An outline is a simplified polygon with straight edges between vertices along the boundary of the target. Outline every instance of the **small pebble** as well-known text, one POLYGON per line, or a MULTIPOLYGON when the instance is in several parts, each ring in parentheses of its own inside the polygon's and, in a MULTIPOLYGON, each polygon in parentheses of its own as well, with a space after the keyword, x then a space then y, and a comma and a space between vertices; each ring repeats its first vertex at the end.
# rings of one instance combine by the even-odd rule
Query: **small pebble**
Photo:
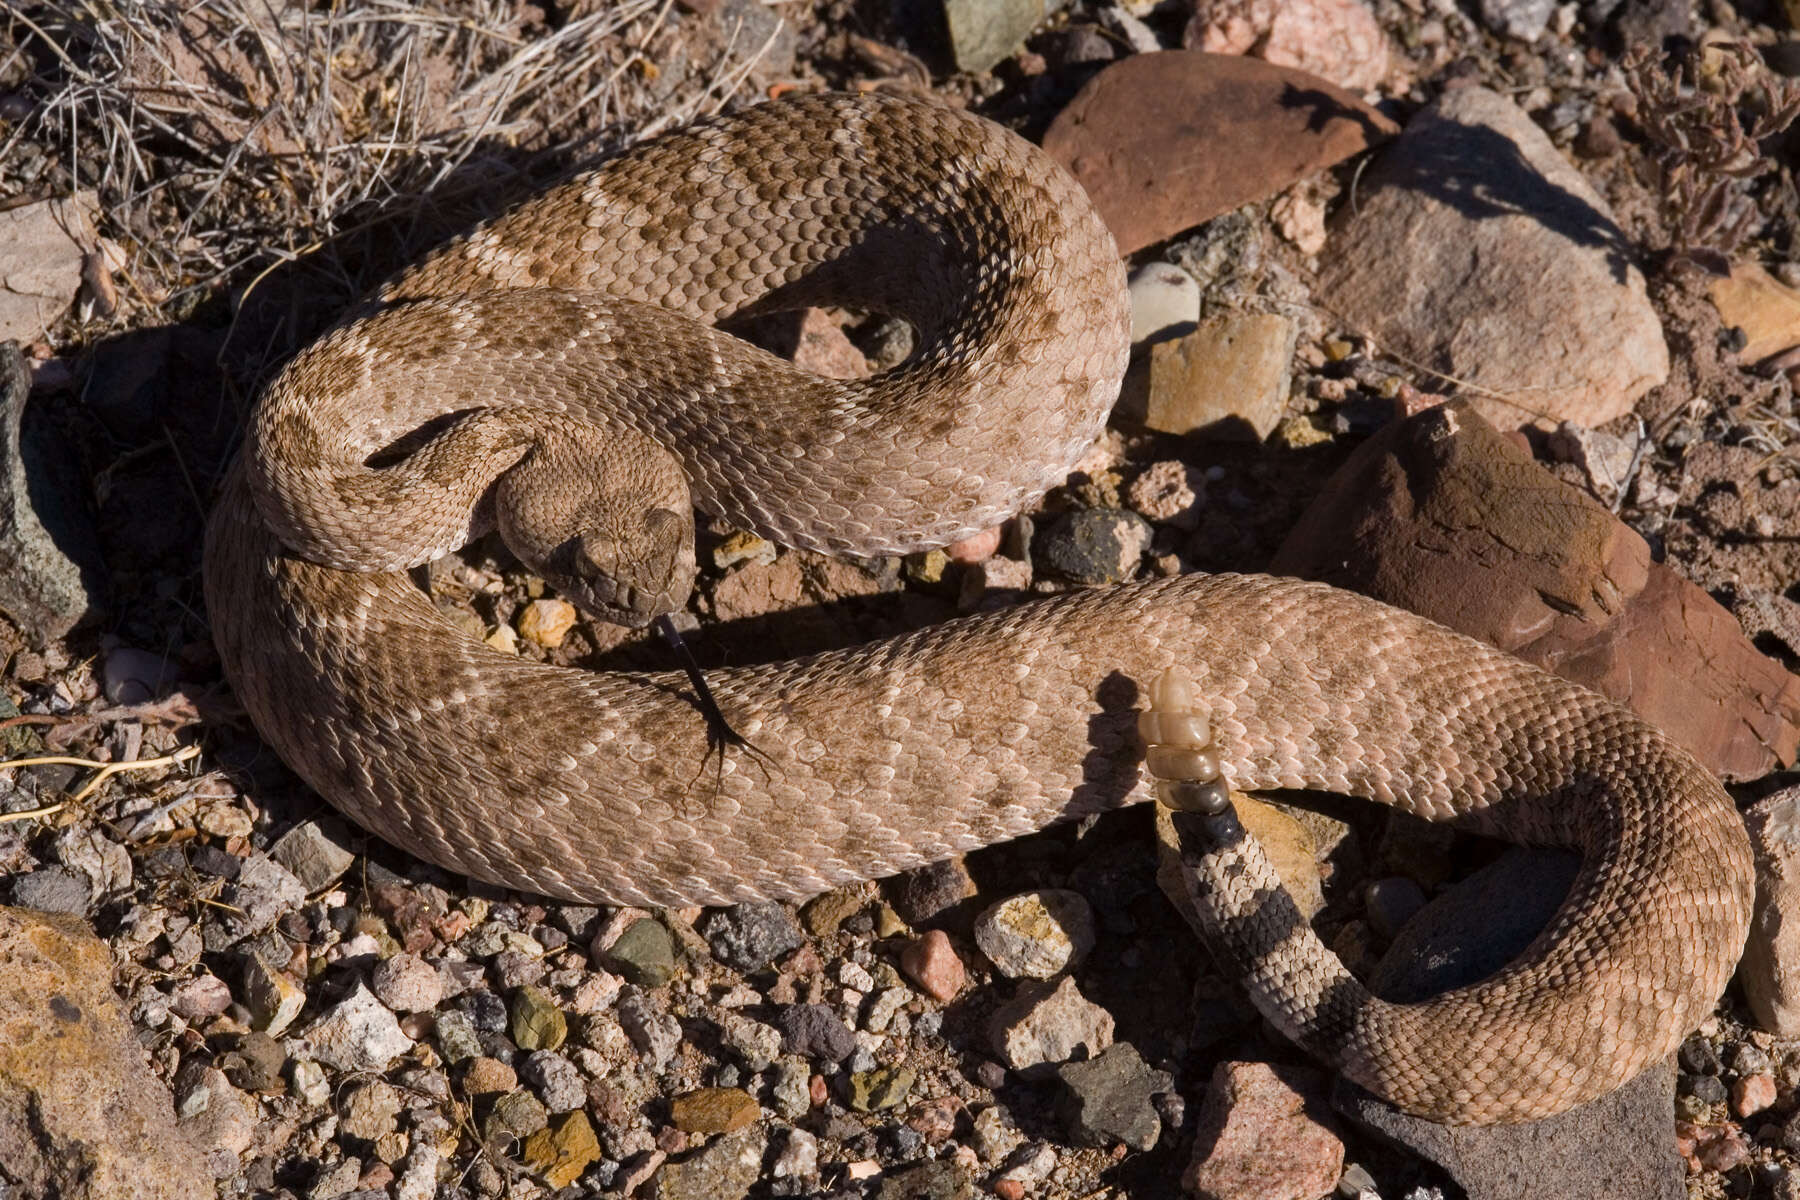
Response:
POLYGON ((520 1072, 524 1080, 534 1088, 548 1110, 553 1113, 570 1112, 586 1104, 586 1088, 579 1071, 569 1059, 553 1051, 536 1051, 526 1056, 520 1072))
POLYGON ((733 1132, 754 1122, 760 1114, 759 1106, 749 1094, 739 1089, 716 1087, 690 1092, 677 1097, 671 1103, 671 1119, 675 1127, 683 1132, 710 1134, 733 1132))
POLYGON ((941 1003, 951 1002, 966 983, 966 971, 948 936, 940 930, 931 930, 910 942, 902 951, 900 961, 902 971, 929 995, 941 1003))
POLYGON ((1732 1111, 1742 1119, 1769 1108, 1775 1103, 1777 1092, 1775 1080, 1768 1074, 1756 1074, 1742 1077, 1731 1086, 1730 1097, 1732 1111))
POLYGON ((177 985, 170 996, 172 1010, 190 1022, 200 1022, 223 1013, 232 1002, 230 989, 224 981, 210 974, 200 974, 177 985))
POLYGON ((1199 319, 1202 298, 1199 284, 1188 272, 1170 263, 1148 262, 1132 271, 1128 281, 1132 318, 1131 341, 1135 347, 1151 340, 1177 336, 1195 328, 1199 319))
POLYGON ((1070 513, 1042 529, 1032 544, 1033 562, 1070 581, 1089 584, 1119 583, 1133 576, 1152 539, 1152 527, 1134 512, 1115 508, 1089 508, 1070 513))
POLYGON ((643 918, 635 921, 624 930, 604 953, 604 962, 630 982, 640 987, 653 989, 665 986, 674 978, 677 970, 672 936, 662 923, 652 918, 643 918))
POLYGON ((533 1133, 526 1139, 522 1153, 523 1160, 553 1188, 566 1188, 579 1180, 590 1165, 601 1158, 602 1151, 590 1121, 584 1112, 573 1111, 555 1124, 533 1133))
POLYGON ((875 1112, 896 1107, 904 1103, 915 1081, 915 1073, 907 1067, 886 1067, 854 1073, 851 1077, 851 1107, 858 1112, 875 1112))
POLYGON ((852 1031, 826 1006, 814 1004, 797 1004, 784 1007, 777 1016, 777 1027, 782 1035, 784 1052, 806 1058, 839 1063, 850 1057, 858 1048, 852 1031))
POLYGON ((470 1060, 463 1073, 463 1088, 470 1095, 511 1092, 517 1087, 517 1077, 512 1067, 491 1057, 481 1056, 470 1060))
POLYGON ((514 991, 510 1008, 509 1028, 514 1042, 524 1050, 554 1050, 561 1046, 567 1035, 567 1019, 548 992, 538 986, 523 986, 514 991))
POLYGON ((1685 1040, 1678 1050, 1678 1064, 1682 1071, 1695 1075, 1718 1075, 1723 1071, 1723 1065, 1717 1048, 1706 1038, 1696 1035, 1685 1040))
POLYGON ((802 944, 804 936, 785 907, 776 902, 752 902, 712 911, 704 920, 699 931, 707 940, 717 960, 742 972, 754 972, 802 944))
POLYGON ((573 605, 561 599, 548 598, 531 601, 521 609, 516 619, 516 628, 520 636, 544 649, 553 650, 560 647, 577 620, 577 612, 573 605))
POLYGON ((1364 897, 1365 909, 1371 926, 1378 936, 1391 941, 1400 930, 1426 903, 1424 892, 1416 881, 1402 875, 1372 881, 1365 890, 1364 897))
POLYGON ((436 1008, 443 1000, 443 979, 437 969, 416 955, 402 951, 378 963, 371 974, 371 987, 378 999, 394 1010, 405 1013, 427 1012, 436 1008))
POLYGON ((1708 1105, 1721 1104, 1727 1100, 1726 1084, 1718 1077, 1711 1075, 1689 1075, 1682 1077, 1682 1085, 1687 1094, 1708 1105))
POLYGON ((809 1180, 818 1174, 819 1143, 816 1137, 802 1129, 794 1128, 787 1131, 787 1137, 782 1151, 772 1166, 771 1173, 775 1179, 790 1178, 809 1180))
POLYGON ((888 883, 888 894, 893 907, 908 924, 918 927, 930 924, 976 894, 976 887, 960 857, 954 857, 904 872, 888 883))
POLYGON ((1095 945, 1094 919, 1090 906, 1080 893, 1063 889, 1044 889, 1013 896, 983 911, 974 922, 974 936, 978 946, 1003 974, 1011 978, 1047 979, 1081 962, 1095 945))

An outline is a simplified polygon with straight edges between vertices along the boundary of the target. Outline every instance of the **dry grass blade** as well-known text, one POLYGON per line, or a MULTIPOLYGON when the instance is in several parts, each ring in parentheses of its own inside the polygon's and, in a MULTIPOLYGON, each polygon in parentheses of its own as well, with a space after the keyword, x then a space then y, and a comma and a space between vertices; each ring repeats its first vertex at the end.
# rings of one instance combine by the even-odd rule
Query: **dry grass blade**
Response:
POLYGON ((78 803, 90 795, 109 778, 121 772, 157 769, 179 765, 199 756, 199 746, 186 746, 168 755, 155 758, 109 763, 80 757, 53 755, 32 757, 0 762, 0 770, 52 765, 65 765, 96 769, 96 774, 65 802, 36 809, 0 815, 0 823, 28 820, 55 814, 68 803, 78 803))
POLYGON ((125 270, 143 292, 124 319, 143 325, 185 320, 196 306, 268 266, 325 246, 313 266, 336 300, 348 300, 395 264, 330 253, 338 236, 466 195, 507 193, 507 176, 618 144, 633 134, 719 110, 735 95, 759 48, 727 42, 709 67, 669 18, 669 0, 615 0, 553 26, 508 0, 425 3, 391 0, 327 7, 270 0, 206 0, 180 5, 56 0, 8 8, 0 25, 37 65, 30 135, 57 144, 78 185, 99 192, 106 234, 127 250, 125 270), (681 59, 681 72, 658 70, 659 56, 681 59))

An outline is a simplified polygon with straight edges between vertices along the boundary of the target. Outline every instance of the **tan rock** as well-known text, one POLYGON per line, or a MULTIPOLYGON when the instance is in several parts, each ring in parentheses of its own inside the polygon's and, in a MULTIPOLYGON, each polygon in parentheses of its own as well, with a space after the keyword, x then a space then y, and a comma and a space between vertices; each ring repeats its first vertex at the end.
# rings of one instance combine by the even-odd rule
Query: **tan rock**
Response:
POLYGON ((517 633, 527 640, 545 649, 557 649, 575 623, 578 615, 574 606, 561 599, 547 598, 533 601, 523 607, 516 618, 517 633))
POLYGON ((188 1200, 215 1192, 203 1151, 177 1129, 169 1092, 151 1072, 122 1006, 110 986, 113 964, 109 950, 77 919, 0 906, 0 1162, 20 1195, 56 1195, 68 1200, 110 1200, 125 1196, 157 1200, 188 1200))
POLYGON ((725 1133, 740 1129, 754 1122, 761 1113, 757 1102, 742 1089, 716 1087, 701 1089, 678 1096, 671 1102, 671 1121, 677 1129, 691 1133, 725 1133))
MULTIPOLYGON (((1258 841, 1303 915, 1310 920, 1323 906, 1322 882, 1318 864, 1318 843, 1307 826, 1283 807, 1234 790, 1230 794, 1241 825, 1258 841)), ((1159 887, 1197 934, 1205 935, 1186 889, 1180 865, 1179 848, 1169 810, 1158 804, 1155 815, 1159 857, 1157 880, 1159 887)))
POLYGON ((1125 255, 1284 188, 1392 135, 1395 125, 1356 96, 1315 75, 1251 59, 1192 50, 1132 55, 1101 71, 1057 117, 1044 137, 1044 148, 1073 172, 1088 192, 1125 255))
POLYGON ((1357 205, 1347 206, 1319 278, 1317 297, 1356 330, 1371 335, 1383 348, 1445 375, 1448 387, 1464 388, 1485 416, 1506 428, 1533 422, 1550 429, 1564 419, 1592 427, 1622 414, 1669 373, 1668 350, 1627 239, 1600 198, 1527 115, 1509 100, 1482 87, 1454 89, 1423 110, 1359 182, 1357 205))
POLYGON ((1179 434, 1200 433, 1214 437, 1266 438, 1279 424, 1287 402, 1297 334, 1296 324, 1284 316, 1224 311, 1204 317, 1191 334, 1149 346, 1146 355, 1135 362, 1123 386, 1117 413, 1157 431, 1179 434))
POLYGON ((577 1110, 527 1138, 523 1150, 524 1161, 535 1171, 539 1173, 552 1188, 563 1188, 574 1184, 589 1165, 602 1156, 594 1130, 585 1113, 577 1110))
POLYGON ((81 193, 74 198, 46 200, 0 212, 0 341, 32 342, 40 338, 71 304, 80 289, 84 256, 97 240, 89 220, 96 204, 91 193, 81 193))
POLYGON ((1072 979, 1066 976, 1057 983, 1031 981, 1020 988, 1014 999, 993 1013, 990 1029, 995 1049, 1005 1063, 1015 1071, 1067 1061, 1083 1050, 1090 1058, 1113 1043, 1114 1021, 1110 1013, 1083 997, 1072 979))
POLYGON ((1756 899, 1751 930, 1737 974, 1751 1012, 1758 1026, 1783 1038, 1800 1037, 1800 787, 1790 787, 1760 800, 1745 814, 1756 862, 1756 899))
POLYGON ((1730 276, 1713 282, 1708 294, 1725 325, 1742 329, 1748 341, 1739 352, 1739 359, 1746 363, 1757 363, 1800 344, 1800 290, 1781 283, 1756 263, 1732 264, 1730 276))

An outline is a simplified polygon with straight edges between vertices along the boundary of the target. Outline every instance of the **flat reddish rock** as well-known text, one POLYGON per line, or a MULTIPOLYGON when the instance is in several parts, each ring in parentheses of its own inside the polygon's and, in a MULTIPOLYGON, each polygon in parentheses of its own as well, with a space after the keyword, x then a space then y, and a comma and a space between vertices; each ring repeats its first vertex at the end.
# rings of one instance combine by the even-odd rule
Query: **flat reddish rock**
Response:
POLYGON ((1753 779, 1794 758, 1800 743, 1800 680, 1755 649, 1730 614, 1672 568, 1652 561, 1643 539, 1589 497, 1539 467, 1518 441, 1501 433, 1458 400, 1395 423, 1357 449, 1298 523, 1271 565, 1271 572, 1326 581, 1404 607, 1608 695, 1661 728, 1725 779, 1753 779))
POLYGON ((1113 233, 1122 254, 1128 254, 1276 191, 1390 137, 1398 127, 1357 97, 1316 76, 1254 59, 1191 50, 1131 55, 1100 72, 1055 119, 1042 145, 1080 180, 1113 233))

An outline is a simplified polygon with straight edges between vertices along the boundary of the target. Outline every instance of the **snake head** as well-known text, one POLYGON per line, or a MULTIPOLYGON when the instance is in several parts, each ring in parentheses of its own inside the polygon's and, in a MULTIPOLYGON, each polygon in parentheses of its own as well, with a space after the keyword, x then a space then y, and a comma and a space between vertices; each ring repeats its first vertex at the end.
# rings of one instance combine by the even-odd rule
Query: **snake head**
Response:
POLYGON ((596 617, 632 628, 644 627, 660 616, 684 605, 691 591, 696 570, 691 518, 667 508, 652 507, 624 529, 609 521, 608 527, 584 530, 566 543, 560 569, 545 572, 573 602, 596 617))

